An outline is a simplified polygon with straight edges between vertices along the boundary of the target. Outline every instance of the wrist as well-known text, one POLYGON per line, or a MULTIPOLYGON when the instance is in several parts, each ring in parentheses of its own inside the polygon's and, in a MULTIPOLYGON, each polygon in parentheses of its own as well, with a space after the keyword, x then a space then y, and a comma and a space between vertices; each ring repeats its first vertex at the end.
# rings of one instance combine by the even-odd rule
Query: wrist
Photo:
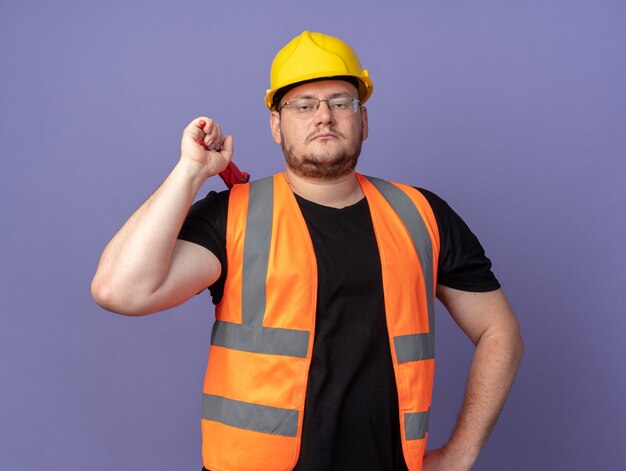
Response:
POLYGON ((480 448, 475 447, 465 444, 457 443, 453 441, 450 441, 444 445, 441 450, 442 454, 446 457, 446 461, 453 463, 457 466, 459 470, 470 470, 477 459, 480 452, 480 448))
POLYGON ((191 184, 193 192, 197 192, 206 179, 212 175, 207 174, 206 167, 200 163, 185 159, 180 159, 176 165, 172 173, 182 178, 191 184))

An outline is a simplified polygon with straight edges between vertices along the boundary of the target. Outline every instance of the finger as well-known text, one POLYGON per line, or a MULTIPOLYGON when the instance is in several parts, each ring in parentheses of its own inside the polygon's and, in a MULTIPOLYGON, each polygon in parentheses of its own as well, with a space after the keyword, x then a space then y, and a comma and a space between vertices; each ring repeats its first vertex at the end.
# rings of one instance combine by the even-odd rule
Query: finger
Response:
POLYGON ((206 131, 206 137, 212 142, 215 147, 223 137, 220 126, 219 124, 214 122, 215 123, 212 123, 211 129, 206 131))
POLYGON ((222 156, 226 159, 227 163, 231 160, 234 153, 233 137, 232 135, 228 135, 225 139, 223 143, 223 147, 221 151, 222 156))
POLYGON ((199 117, 194 119, 184 128, 184 132, 189 131, 197 131, 200 127, 199 122, 203 121, 207 122, 205 117, 199 117))
POLYGON ((203 138, 205 134, 210 132, 213 126, 214 121, 210 118, 203 116, 196 118, 190 122, 183 132, 184 134, 188 134, 196 138, 200 137, 203 138))
POLYGON ((222 148, 225 139, 220 125, 216 123, 216 130, 214 140, 215 149, 219 149, 222 148))
POLYGON ((206 134, 210 134, 214 129, 217 124, 215 121, 209 118, 201 118, 199 121, 199 126, 202 132, 206 134))
POLYGON ((220 126, 216 123, 214 123, 213 128, 210 133, 206 134, 203 140, 206 146, 211 150, 217 150, 221 148, 224 141, 224 137, 221 131, 220 126))
POLYGON ((209 150, 207 146, 204 143, 202 139, 199 138, 195 140, 196 143, 204 148, 204 150, 209 150))
POLYGON ((212 137, 207 135, 207 136, 204 137, 203 142, 204 145, 207 150, 211 150, 212 151, 216 150, 216 146, 212 137))

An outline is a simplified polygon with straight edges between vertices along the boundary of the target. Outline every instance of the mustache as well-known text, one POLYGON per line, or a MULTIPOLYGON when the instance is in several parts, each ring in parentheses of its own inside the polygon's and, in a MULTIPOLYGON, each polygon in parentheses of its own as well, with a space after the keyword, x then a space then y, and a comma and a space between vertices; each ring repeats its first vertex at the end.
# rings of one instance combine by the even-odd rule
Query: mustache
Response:
POLYGON ((306 137, 305 142, 309 142, 315 138, 318 134, 323 133, 330 133, 337 137, 341 138, 345 138, 344 134, 331 127, 332 128, 324 129, 319 129, 312 132, 308 135, 306 137))

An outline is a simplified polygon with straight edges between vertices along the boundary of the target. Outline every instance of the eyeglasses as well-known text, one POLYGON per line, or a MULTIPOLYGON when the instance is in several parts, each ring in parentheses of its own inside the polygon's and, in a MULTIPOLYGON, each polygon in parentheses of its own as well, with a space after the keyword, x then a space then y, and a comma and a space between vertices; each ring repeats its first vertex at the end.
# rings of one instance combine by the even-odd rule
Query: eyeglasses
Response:
POLYGON ((315 98, 300 98, 288 101, 279 107, 279 111, 285 108, 293 110, 298 118, 304 119, 313 117, 319 108, 321 103, 322 102, 326 102, 332 114, 345 115, 356 112, 360 102, 360 100, 352 97, 334 97, 336 98, 325 99, 323 100, 315 98))

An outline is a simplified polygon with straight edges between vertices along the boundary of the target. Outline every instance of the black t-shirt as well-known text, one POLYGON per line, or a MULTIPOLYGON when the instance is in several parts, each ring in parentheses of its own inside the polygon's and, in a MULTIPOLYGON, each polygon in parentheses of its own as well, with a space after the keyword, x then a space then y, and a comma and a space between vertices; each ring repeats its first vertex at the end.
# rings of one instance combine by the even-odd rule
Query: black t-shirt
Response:
MULTIPOLYGON (((301 451, 296 471, 343 470, 405 470, 400 438, 398 402, 384 309, 380 260, 368 205, 365 198, 353 205, 339 209, 319 205, 296 196, 311 236, 318 266, 317 316, 312 360, 307 387, 301 451)), ((458 215, 441 199, 426 190, 420 190, 435 212, 441 243, 437 283, 468 291, 490 291, 500 287, 491 270, 491 265, 478 241, 458 215)), ((227 267, 225 246, 228 191, 219 193, 212 192, 192 207, 179 237, 206 247, 219 258, 223 268, 221 278, 210 288, 215 304, 221 300, 227 267)))

